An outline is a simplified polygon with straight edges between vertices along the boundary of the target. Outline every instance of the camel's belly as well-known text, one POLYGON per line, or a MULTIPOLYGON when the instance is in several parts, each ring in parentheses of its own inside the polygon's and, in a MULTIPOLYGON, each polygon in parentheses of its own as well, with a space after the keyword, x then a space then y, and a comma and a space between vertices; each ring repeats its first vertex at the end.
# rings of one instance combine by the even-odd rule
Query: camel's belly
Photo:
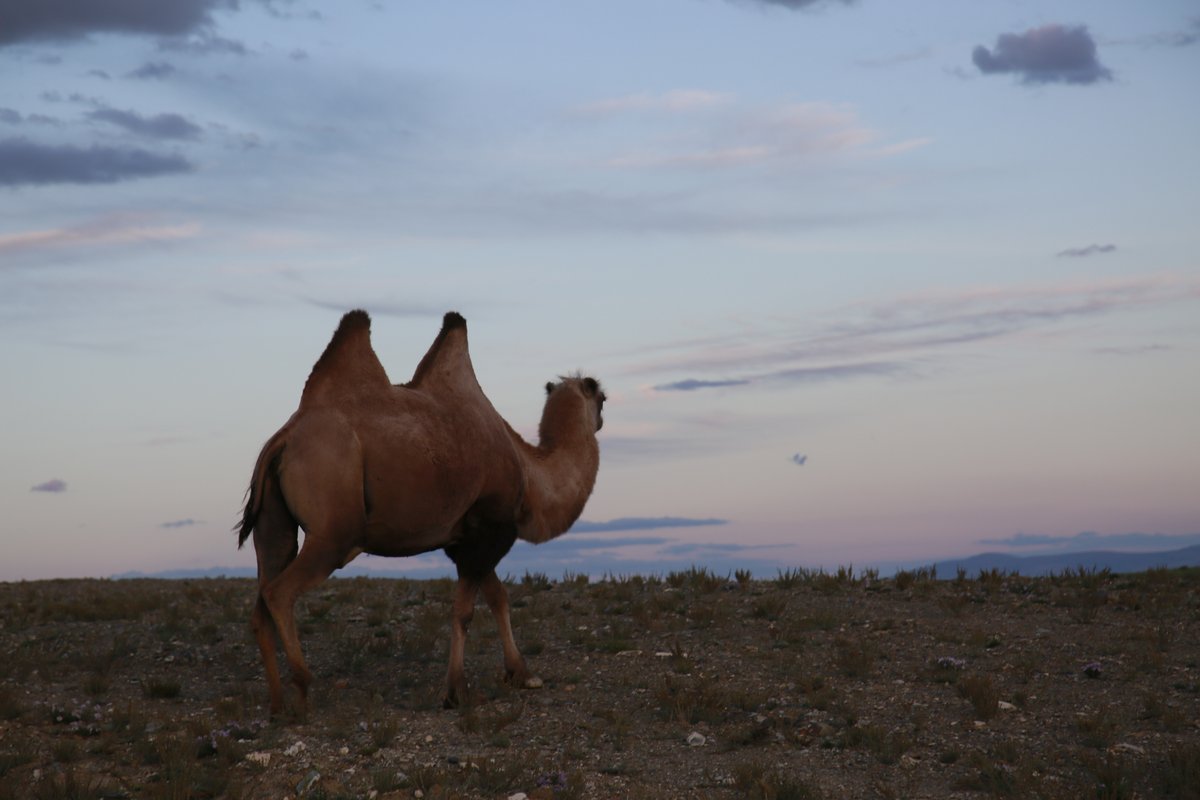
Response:
POLYGON ((362 551, 373 555, 389 557, 406 557, 440 549, 455 539, 455 528, 437 528, 422 530, 414 530, 407 528, 398 528, 375 521, 368 520, 365 539, 362 551))

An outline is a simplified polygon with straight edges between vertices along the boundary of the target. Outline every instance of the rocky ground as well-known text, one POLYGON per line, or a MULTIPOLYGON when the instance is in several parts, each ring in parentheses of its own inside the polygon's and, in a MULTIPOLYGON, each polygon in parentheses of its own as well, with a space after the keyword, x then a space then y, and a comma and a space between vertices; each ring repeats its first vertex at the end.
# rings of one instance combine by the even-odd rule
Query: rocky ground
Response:
POLYGON ((247 622, 255 589, 249 580, 147 581, 56 581, 0 584, 0 798, 358 798, 621 798, 981 798, 1200 798, 1200 570, 1154 571, 1133 575, 1076 573, 1035 580, 993 573, 941 581, 917 572, 882 581, 869 575, 787 572, 770 582, 693 570, 649 579, 588 580, 527 575, 511 585, 517 637, 544 686, 537 690, 511 690, 500 681, 500 646, 487 609, 477 612, 466 663, 480 699, 470 710, 442 709, 451 586, 448 581, 331 580, 301 600, 301 635, 317 680, 309 713, 267 720, 265 681, 247 622))

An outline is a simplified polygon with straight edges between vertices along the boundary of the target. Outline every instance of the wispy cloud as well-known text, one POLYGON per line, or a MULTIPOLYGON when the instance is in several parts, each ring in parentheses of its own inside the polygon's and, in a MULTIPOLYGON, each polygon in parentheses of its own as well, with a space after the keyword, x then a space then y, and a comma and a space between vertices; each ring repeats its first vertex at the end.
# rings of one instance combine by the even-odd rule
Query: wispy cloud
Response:
POLYGON ((85 148, 72 145, 50 145, 37 143, 24 138, 0 139, 0 186, 42 185, 67 183, 82 184, 105 184, 134 179, 193 171, 193 165, 181 155, 156 153, 144 149, 95 145, 85 148))
POLYGON ((634 517, 618 518, 603 522, 595 522, 580 520, 575 523, 569 531, 577 533, 592 532, 609 532, 650 530, 668 528, 679 528, 722 525, 727 524, 728 520, 716 518, 701 518, 701 519, 664 516, 666 517, 634 517))
POLYGON ((1043 84, 1050 83, 1089 84, 1112 79, 1112 73, 1098 61, 1096 44, 1085 26, 1067 26, 1052 24, 1018 33, 1006 33, 999 36, 993 49, 977 45, 972 54, 972 61, 983 74, 1010 73, 1018 75, 1024 84, 1043 84))
POLYGON ((47 229, 0 235, 0 254, 16 255, 70 247, 88 247, 147 242, 161 242, 191 238, 199 234, 200 226, 194 223, 171 225, 154 224, 150 219, 135 215, 109 215, 75 226, 47 229))
POLYGON ((1200 282, 1190 276, 1165 275, 1025 286, 989 287, 908 295, 883 302, 855 304, 823 318, 827 321, 799 320, 756 321, 739 334, 663 344, 661 355, 644 357, 628 366, 629 374, 684 374, 679 378, 654 384, 659 391, 685 391, 723 386, 736 387, 772 382, 808 383, 859 378, 919 376, 931 357, 960 348, 1051 326, 1059 323, 1200 298, 1200 282))
POLYGON ((730 0, 735 3, 750 6, 757 5, 767 7, 776 7, 794 10, 810 9, 830 5, 853 5, 857 0, 730 0))
POLYGON ((194 526, 202 523, 189 517, 184 519, 170 521, 161 523, 158 527, 165 529, 176 529, 194 526))
POLYGON ((63 493, 67 491, 67 485, 63 480, 55 478, 33 486, 30 490, 31 492, 54 493, 63 493))
POLYGON ((687 379, 655 386, 654 389, 658 391, 694 391, 704 389, 743 386, 751 383, 749 379, 701 380, 693 379, 687 379))
POLYGON ((749 107, 731 100, 714 113, 697 120, 690 119, 685 127, 655 135, 664 142, 610 157, 605 164, 617 168, 690 168, 711 169, 771 164, 779 166, 800 164, 814 158, 841 154, 868 157, 892 156, 929 144, 929 138, 918 138, 897 142, 884 142, 881 134, 865 125, 852 107, 821 102, 793 103, 773 106, 749 107))
POLYGON ((723 93, 703 90, 689 89, 656 93, 642 92, 599 100, 581 105, 576 109, 579 113, 591 115, 602 115, 636 111, 685 112, 711 108, 731 102, 732 96, 723 93))
POLYGON ((1057 257, 1085 257, 1100 254, 1115 252, 1118 247, 1114 244, 1091 244, 1084 247, 1068 248, 1058 252, 1057 257))

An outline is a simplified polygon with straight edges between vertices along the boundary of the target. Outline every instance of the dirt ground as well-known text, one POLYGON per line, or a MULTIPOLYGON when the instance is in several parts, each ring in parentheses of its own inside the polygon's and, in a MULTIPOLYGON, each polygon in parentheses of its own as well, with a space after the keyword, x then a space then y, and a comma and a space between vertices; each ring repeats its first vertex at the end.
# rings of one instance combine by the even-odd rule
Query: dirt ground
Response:
POLYGON ((1077 572, 1038 580, 993 573, 939 580, 921 571, 882 580, 871 574, 787 572, 768 582, 695 570, 656 577, 603 579, 526 575, 510 584, 516 637, 544 688, 518 691, 502 684, 500 642, 485 606, 477 609, 466 664, 478 699, 470 709, 443 710, 451 589, 450 582, 334 578, 303 598, 297 619, 316 682, 308 714, 268 720, 265 681, 248 622, 255 586, 250 580, 24 582, 0 584, 0 798, 603 798, 677 798, 1200 798, 1200 570, 1161 570, 1129 575, 1077 572))

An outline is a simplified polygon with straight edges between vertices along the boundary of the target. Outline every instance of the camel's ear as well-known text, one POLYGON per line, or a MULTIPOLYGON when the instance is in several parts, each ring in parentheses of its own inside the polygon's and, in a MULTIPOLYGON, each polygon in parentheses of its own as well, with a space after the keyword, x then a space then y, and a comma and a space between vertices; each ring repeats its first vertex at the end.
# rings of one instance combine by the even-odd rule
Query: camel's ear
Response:
POLYGON ((599 384, 595 379, 588 377, 583 379, 584 392, 589 396, 595 396, 599 390, 599 384))
POLYGON ((555 384, 552 382, 547 382, 545 386, 546 391, 547 395, 551 394, 555 388, 555 384))

